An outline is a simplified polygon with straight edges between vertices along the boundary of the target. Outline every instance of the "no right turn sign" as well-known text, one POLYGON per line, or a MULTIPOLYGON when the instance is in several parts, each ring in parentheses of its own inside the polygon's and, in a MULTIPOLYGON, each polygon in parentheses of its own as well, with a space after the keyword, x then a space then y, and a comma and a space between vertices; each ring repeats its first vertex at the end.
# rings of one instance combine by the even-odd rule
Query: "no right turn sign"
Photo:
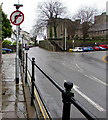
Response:
POLYGON ((10 19, 11 23, 15 25, 20 25, 24 20, 24 15, 21 11, 17 10, 15 11, 11 14, 10 19))

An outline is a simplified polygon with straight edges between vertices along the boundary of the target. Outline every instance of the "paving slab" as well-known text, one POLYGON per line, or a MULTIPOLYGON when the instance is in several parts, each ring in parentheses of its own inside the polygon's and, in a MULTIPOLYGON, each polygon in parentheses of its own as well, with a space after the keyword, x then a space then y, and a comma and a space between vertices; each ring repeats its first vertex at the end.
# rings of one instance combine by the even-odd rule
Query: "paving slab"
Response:
POLYGON ((2 69, 0 64, 0 119, 1 120, 2 118, 2 70, 1 69, 2 69))
POLYGON ((27 109, 26 102, 24 96, 23 85, 21 81, 21 77, 19 75, 19 79, 20 83, 17 85, 16 86, 15 77, 15 54, 5 54, 7 55, 3 55, 3 65, 2 67, 3 71, 2 88, 2 105, 1 112, 2 118, 27 118, 27 109))
POLYGON ((25 84, 23 79, 22 78, 20 73, 19 76, 19 84, 16 84, 15 79, 15 52, 13 55, 13 53, 11 54, 7 54, 3 55, 3 59, 2 70, 2 75, 0 72, 0 120, 6 120, 8 118, 14 118, 18 119, 21 118, 25 119, 32 118, 37 118, 36 116, 36 112, 34 108, 31 104, 30 97, 31 99, 30 92, 27 85, 25 84))

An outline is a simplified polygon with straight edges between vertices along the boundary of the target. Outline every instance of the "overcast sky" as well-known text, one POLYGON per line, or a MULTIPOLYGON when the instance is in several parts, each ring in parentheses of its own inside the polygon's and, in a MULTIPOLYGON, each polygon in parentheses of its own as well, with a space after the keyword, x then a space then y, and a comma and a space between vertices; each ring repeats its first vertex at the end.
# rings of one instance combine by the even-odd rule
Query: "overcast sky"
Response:
MULTIPOLYGON (((32 28, 32 26, 33 26, 37 16, 36 17, 37 13, 36 8, 39 2, 43 2, 48 0, 19 0, 20 4, 23 4, 23 6, 24 7, 20 8, 20 12, 21 11, 24 13, 25 17, 24 21, 21 25, 21 27, 22 29, 28 31, 29 33, 32 28)), ((96 8, 101 11, 105 11, 106 9, 106 3, 108 0, 60 0, 60 2, 62 2, 65 7, 67 7, 68 10, 70 15, 72 16, 80 7, 81 9, 81 6, 88 6, 96 8)), ((3 10, 8 16, 9 19, 11 14, 11 13, 16 10, 14 6, 13 5, 18 3, 18 0, 0 0, 0 3, 4 2, 3 3, 3 10)), ((16 26, 12 27, 15 28, 15 27, 16 26)))

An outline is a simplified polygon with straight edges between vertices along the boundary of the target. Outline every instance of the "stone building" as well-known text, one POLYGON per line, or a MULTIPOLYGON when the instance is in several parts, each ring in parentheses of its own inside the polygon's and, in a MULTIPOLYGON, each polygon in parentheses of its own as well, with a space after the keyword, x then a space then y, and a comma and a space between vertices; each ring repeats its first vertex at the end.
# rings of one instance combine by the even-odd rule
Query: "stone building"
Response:
POLYGON ((92 26, 88 31, 89 32, 89 36, 90 38, 99 39, 106 39, 108 36, 108 15, 107 17, 106 13, 102 13, 101 15, 95 16, 95 20, 93 25, 92 26))
POLYGON ((77 27, 76 28, 74 37, 77 38, 83 38, 82 28, 82 24, 80 24, 81 21, 80 20, 76 20, 77 22, 77 27))
POLYGON ((50 39, 63 39, 65 36, 65 34, 67 39, 72 39, 75 33, 76 26, 77 22, 76 21, 72 21, 69 19, 64 19, 59 18, 55 19, 55 20, 52 25, 48 23, 47 30, 47 38, 50 39))
MULTIPOLYGON (((84 36, 83 37, 82 25, 80 21, 81 20, 77 20, 73 21, 69 19, 65 19, 57 18, 54 25, 54 22, 51 27, 49 23, 48 25, 47 28, 47 38, 50 39, 63 39, 65 36, 65 28, 66 30, 66 37, 68 41, 68 39, 77 38, 83 38, 84 36), (55 28, 56 30, 56 36, 55 33, 55 28), (52 36, 49 35, 53 34, 52 35, 52 36)), ((94 24, 90 23, 89 22, 89 27, 91 27, 87 30, 88 32, 87 34, 88 38, 95 39, 106 39, 108 36, 108 16, 106 16, 106 12, 104 13, 100 14, 102 15, 95 16, 94 20, 94 24)))

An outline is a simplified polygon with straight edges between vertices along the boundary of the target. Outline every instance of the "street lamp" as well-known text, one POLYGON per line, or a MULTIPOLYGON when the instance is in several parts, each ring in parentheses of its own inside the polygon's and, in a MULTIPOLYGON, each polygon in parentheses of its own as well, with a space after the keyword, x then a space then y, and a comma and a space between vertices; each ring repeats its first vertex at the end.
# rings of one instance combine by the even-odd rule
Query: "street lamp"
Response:
POLYGON ((96 45, 97 45, 96 41, 95 44, 96 45))
POLYGON ((73 39, 72 43, 73 41, 73 50, 74 48, 74 43, 75 41, 73 39))

